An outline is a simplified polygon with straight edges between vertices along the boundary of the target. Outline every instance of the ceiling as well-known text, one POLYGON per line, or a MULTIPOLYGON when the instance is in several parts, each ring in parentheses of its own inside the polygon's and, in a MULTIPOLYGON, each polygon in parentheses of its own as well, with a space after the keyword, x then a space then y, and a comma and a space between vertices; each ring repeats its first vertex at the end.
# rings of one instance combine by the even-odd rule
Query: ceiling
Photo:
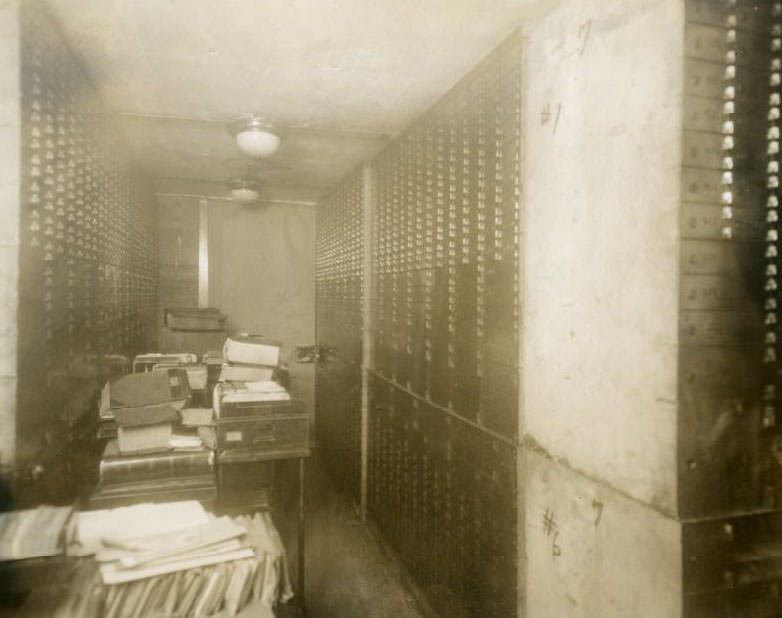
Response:
POLYGON ((490 11, 482 0, 45 0, 75 51, 81 58, 103 98, 127 135, 131 148, 161 192, 170 191, 225 195, 224 181, 246 172, 246 164, 226 129, 225 121, 253 112, 289 128, 279 152, 256 172, 264 181, 266 196, 312 201, 330 189, 352 168, 371 157, 492 50, 526 17, 544 6, 548 0, 492 0, 490 11))

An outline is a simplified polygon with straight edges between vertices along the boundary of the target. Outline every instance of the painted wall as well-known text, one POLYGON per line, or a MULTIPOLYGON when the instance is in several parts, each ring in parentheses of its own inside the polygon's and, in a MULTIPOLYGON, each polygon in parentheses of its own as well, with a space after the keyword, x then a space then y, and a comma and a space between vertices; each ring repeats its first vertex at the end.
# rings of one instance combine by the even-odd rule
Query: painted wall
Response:
POLYGON ((0 429, 0 466, 13 463, 15 456, 15 421, 17 374, 17 330, 19 230, 20 190, 20 140, 21 118, 20 99, 21 95, 20 72, 20 0, 5 0, 0 3, 0 429))
POLYGON ((283 360, 288 363, 291 374, 291 389, 294 396, 303 397, 312 405, 314 392, 314 365, 293 363, 294 345, 313 345, 315 340, 314 298, 315 294, 314 265, 315 231, 315 206, 288 204, 269 204, 258 206, 241 206, 225 201, 212 201, 209 205, 210 305, 218 306, 229 316, 228 325, 231 332, 257 333, 283 342, 283 360))
POLYGON ((567 464, 663 511, 674 512, 676 496, 676 380, 679 162, 680 157, 683 53, 683 3, 648 0, 579 1, 566 3, 529 30, 525 63, 525 257, 524 414, 527 434, 549 454, 566 459, 567 464))

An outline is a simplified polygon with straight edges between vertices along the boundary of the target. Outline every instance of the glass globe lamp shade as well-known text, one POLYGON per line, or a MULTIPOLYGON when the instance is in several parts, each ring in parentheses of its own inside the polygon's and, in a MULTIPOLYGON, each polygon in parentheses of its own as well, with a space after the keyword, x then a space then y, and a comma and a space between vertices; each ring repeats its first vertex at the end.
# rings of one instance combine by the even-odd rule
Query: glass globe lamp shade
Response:
POLYGON ((271 156, 278 150, 281 140, 280 130, 272 124, 257 116, 252 115, 237 120, 229 125, 229 132, 233 135, 240 150, 245 154, 253 158, 265 158, 271 156))
POLYGON ((251 204, 257 202, 260 193, 255 189, 247 187, 238 187, 231 190, 231 196, 234 201, 241 204, 251 204))
POLYGON ((280 139, 278 135, 269 131, 255 128, 251 128, 237 133, 236 137, 236 141, 239 148, 244 154, 254 158, 265 158, 271 156, 278 150, 280 143, 280 139))
POLYGON ((260 183, 254 179, 248 178, 236 178, 227 182, 231 197, 234 201, 240 204, 250 204, 254 203, 258 200, 260 192, 260 183))

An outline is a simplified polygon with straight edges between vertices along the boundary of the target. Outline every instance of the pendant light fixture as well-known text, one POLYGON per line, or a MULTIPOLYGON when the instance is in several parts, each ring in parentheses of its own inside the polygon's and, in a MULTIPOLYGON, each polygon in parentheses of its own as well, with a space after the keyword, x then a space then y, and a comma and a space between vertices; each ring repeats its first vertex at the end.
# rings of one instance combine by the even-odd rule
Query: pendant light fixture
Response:
POLYGON ((257 202, 260 192, 260 185, 257 181, 241 178, 237 178, 228 183, 232 199, 237 203, 245 205, 257 202))
POLYGON ((277 152, 281 140, 280 131, 274 125, 255 115, 251 115, 229 124, 229 132, 233 135, 240 150, 248 156, 258 159, 267 158, 277 152))

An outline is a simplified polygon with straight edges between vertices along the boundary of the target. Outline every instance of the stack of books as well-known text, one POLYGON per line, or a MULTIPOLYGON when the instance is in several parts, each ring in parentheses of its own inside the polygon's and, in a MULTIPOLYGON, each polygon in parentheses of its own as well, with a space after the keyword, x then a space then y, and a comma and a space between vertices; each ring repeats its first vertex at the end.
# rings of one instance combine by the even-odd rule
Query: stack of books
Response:
POLYGON ((127 374, 108 381, 102 390, 99 408, 99 421, 98 438, 111 438, 117 436, 117 425, 114 412, 121 409, 137 409, 153 406, 169 406, 178 410, 184 407, 190 396, 190 389, 187 374, 183 368, 176 367, 157 372, 127 374))
POLYGON ((200 411, 183 408, 189 397, 187 374, 182 367, 174 367, 146 373, 130 374, 107 383, 102 399, 101 416, 115 423, 117 438, 107 441, 99 469, 99 483, 90 500, 90 508, 108 508, 136 502, 165 502, 174 500, 197 499, 211 506, 217 496, 213 467, 213 433, 209 433, 211 422, 211 410, 200 411))
POLYGON ((94 553, 99 568, 91 584, 95 594, 71 595, 60 609, 62 615, 83 617, 186 616, 234 615, 253 599, 259 600, 253 615, 271 615, 271 608, 290 599, 292 591, 282 543, 269 515, 260 513, 251 518, 214 517, 197 502, 185 501, 158 505, 144 504, 110 510, 81 513, 79 517, 78 540, 83 553, 94 553))
POLYGON ((289 419, 291 411, 298 411, 287 391, 287 373, 280 366, 280 344, 258 336, 242 335, 227 338, 223 347, 224 364, 221 369, 219 380, 213 391, 213 405, 216 421, 217 470, 220 487, 219 498, 221 506, 226 509, 245 509, 266 508, 270 505, 274 475, 274 465, 270 460, 293 441, 298 441, 297 432, 307 429, 291 426, 289 419))
POLYGON ((214 459, 213 450, 203 445, 197 448, 185 449, 170 449, 134 454, 123 454, 120 450, 117 440, 110 440, 105 447, 99 468, 99 483, 90 500, 90 509, 103 509, 132 504, 136 502, 165 502, 191 499, 200 501, 208 507, 215 503, 216 489, 213 464, 214 459))
POLYGON ((207 373, 207 381, 206 388, 210 398, 216 384, 218 383, 224 362, 222 351, 207 351, 202 358, 202 363, 205 365, 207 373))

